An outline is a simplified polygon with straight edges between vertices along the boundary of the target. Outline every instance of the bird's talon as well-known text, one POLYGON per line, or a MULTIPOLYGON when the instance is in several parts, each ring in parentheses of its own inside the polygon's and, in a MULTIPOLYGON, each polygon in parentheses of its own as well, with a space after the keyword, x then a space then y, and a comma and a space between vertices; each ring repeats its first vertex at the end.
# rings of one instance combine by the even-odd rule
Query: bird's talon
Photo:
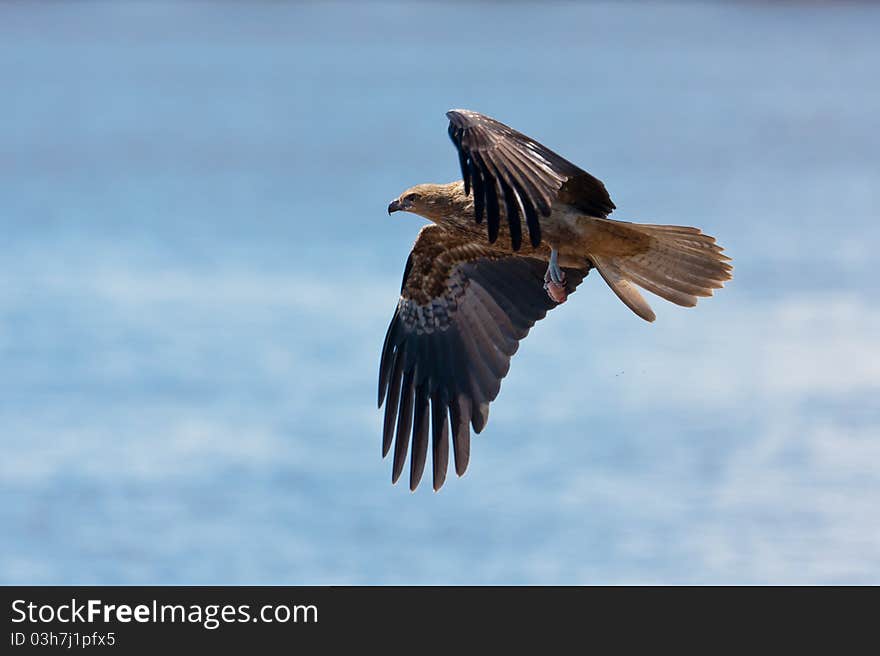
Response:
POLYGON ((559 304, 564 303, 567 299, 568 294, 566 290, 565 284, 561 284, 551 281, 545 283, 544 288, 547 292, 548 296, 555 302, 559 304))

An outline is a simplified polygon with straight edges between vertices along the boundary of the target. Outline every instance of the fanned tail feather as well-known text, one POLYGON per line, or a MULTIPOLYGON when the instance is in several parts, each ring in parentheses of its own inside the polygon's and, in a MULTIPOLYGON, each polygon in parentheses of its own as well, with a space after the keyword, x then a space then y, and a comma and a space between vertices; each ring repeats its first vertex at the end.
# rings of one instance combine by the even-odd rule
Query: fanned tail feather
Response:
POLYGON ((648 237, 649 248, 638 253, 608 255, 590 254, 591 259, 607 283, 622 301, 639 316, 648 321, 655 320, 655 314, 636 286, 640 287, 680 306, 691 307, 696 305, 698 298, 711 296, 714 290, 722 287, 724 283, 732 278, 730 259, 712 237, 693 227, 638 224, 615 222, 648 237))

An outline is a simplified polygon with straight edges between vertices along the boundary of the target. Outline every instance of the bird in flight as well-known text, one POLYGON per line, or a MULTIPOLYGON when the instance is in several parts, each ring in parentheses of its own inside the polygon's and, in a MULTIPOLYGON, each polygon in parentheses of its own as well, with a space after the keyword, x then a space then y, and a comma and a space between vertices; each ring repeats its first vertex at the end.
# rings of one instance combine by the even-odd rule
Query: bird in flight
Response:
POLYGON ((591 269, 595 269, 621 301, 643 320, 654 321, 655 315, 637 287, 689 308, 731 279, 732 266, 715 239, 692 227, 630 223, 606 218, 616 208, 601 181, 533 139, 489 117, 476 112, 458 109, 447 112, 450 136, 458 154, 463 179, 445 184, 420 184, 407 189, 387 207, 389 214, 400 211, 415 213, 431 222, 420 230, 405 266, 399 299, 384 342, 380 361, 378 406, 385 404, 382 452, 385 457, 393 447, 392 483, 400 478, 410 449, 410 490, 417 488, 426 464, 430 431, 434 491, 444 484, 448 467, 450 433, 456 473, 463 476, 469 461, 471 427, 477 434, 485 427, 490 403, 496 398, 518 344, 548 311, 567 300, 591 269))

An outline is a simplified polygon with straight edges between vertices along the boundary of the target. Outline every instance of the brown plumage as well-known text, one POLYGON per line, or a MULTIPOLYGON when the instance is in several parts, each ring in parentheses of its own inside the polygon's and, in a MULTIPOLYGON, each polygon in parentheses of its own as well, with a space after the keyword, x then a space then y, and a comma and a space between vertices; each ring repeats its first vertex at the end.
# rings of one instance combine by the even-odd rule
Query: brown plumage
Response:
POLYGON ((565 277, 557 289, 563 301, 594 267, 620 299, 638 315, 651 322, 656 317, 636 286, 683 306, 691 306, 731 278, 731 264, 713 238, 692 227, 636 224, 606 218, 615 208, 602 182, 534 140, 486 116, 465 110, 449 111, 449 134, 459 153, 463 180, 446 184, 422 184, 408 189, 389 205, 389 213, 400 210, 418 214, 433 222, 421 230, 406 264, 398 304, 387 333, 380 363, 378 406, 384 405, 383 456, 394 446, 392 481, 398 481, 411 443, 410 488, 414 490, 420 482, 427 459, 429 436, 432 444, 433 486, 437 491, 445 482, 451 436, 456 473, 463 475, 469 461, 471 427, 479 434, 487 422, 489 404, 496 398, 513 354, 532 326, 557 304, 545 286, 547 265, 554 250, 565 277))

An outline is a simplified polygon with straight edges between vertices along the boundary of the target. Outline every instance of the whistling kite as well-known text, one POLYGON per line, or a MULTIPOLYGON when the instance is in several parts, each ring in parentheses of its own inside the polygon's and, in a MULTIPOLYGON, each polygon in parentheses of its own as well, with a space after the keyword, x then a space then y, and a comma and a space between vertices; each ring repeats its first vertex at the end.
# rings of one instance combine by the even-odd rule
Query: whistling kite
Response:
POLYGON ((615 208, 602 182, 536 141, 487 116, 467 110, 448 111, 450 137, 458 152, 463 180, 442 184, 422 184, 409 188, 389 204, 388 212, 411 211, 433 222, 420 231, 405 266, 399 300, 383 346, 379 377, 379 406, 386 402, 383 436, 383 456, 387 454, 395 437, 392 482, 399 480, 412 436, 410 488, 415 490, 422 476, 427 457, 429 422, 432 429, 433 486, 436 491, 445 483, 451 430, 456 472, 462 476, 469 462, 470 426, 479 434, 487 422, 489 405, 497 396, 519 342, 546 312, 564 301, 594 267, 619 298, 642 319, 654 321, 654 313, 635 285, 677 304, 689 307, 731 278, 732 266, 713 238, 692 227, 635 224, 606 218, 615 208))

